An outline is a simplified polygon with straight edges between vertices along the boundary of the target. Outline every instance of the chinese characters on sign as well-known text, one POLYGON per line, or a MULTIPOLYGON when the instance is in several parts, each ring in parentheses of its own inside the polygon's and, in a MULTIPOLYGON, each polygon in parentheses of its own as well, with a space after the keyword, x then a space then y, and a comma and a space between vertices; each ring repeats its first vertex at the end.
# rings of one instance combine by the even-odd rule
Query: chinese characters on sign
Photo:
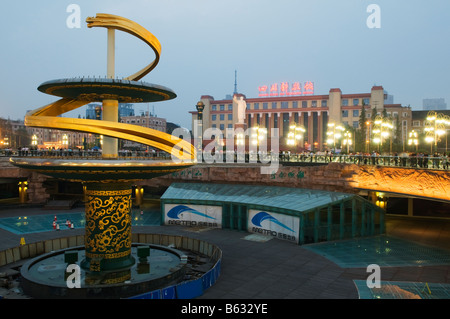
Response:
POLYGON ((295 82, 291 84, 287 82, 277 83, 272 84, 268 85, 259 86, 258 91, 259 89, 259 97, 276 97, 291 96, 310 95, 314 95, 314 83, 310 81, 304 83, 303 88, 301 82, 295 82))

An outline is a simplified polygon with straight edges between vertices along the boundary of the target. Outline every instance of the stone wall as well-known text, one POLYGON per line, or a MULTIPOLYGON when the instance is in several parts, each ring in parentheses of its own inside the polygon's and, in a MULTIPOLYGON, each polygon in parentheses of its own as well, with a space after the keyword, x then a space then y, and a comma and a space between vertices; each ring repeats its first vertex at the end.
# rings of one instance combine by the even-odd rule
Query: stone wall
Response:
POLYGON ((450 201, 450 171, 376 166, 334 163, 322 166, 282 166, 271 174, 261 174, 261 166, 253 165, 235 165, 231 164, 215 165, 199 165, 181 172, 143 182, 139 184, 157 187, 168 187, 172 183, 177 181, 184 182, 233 183, 279 186, 304 188, 351 193, 358 193, 363 190, 386 192, 417 196, 425 198, 445 200, 450 201))
POLYGON ((257 165, 235 165, 231 164, 215 165, 199 165, 178 173, 174 173, 170 175, 139 183, 141 185, 146 185, 156 187, 168 187, 172 183, 177 181, 184 182, 230 183, 235 183, 291 187, 314 189, 333 191, 339 191, 351 193, 358 193, 349 183, 352 179, 354 174, 346 164, 332 163, 325 166, 281 166, 270 174, 261 174, 261 166, 257 165))
POLYGON ((368 166, 348 165, 350 170, 354 171, 353 177, 349 181, 349 186, 355 188, 404 194, 434 199, 450 201, 450 171, 438 170, 386 167, 376 166, 368 166))
MULTIPOLYGON (((357 193, 361 190, 367 190, 396 193, 450 201, 450 171, 444 170, 419 169, 398 167, 376 166, 335 163, 329 163, 328 165, 312 166, 280 166, 277 170, 273 170, 270 174, 262 174, 263 165, 255 164, 203 164, 166 176, 139 182, 138 185, 165 189, 174 182, 240 183, 245 184, 266 185, 304 188, 353 193, 357 193)), ((48 178, 42 175, 26 171, 13 166, 5 159, 1 159, 0 164, 0 178, 19 178, 28 179, 28 197, 30 203, 45 203, 50 196, 44 185, 48 178)))

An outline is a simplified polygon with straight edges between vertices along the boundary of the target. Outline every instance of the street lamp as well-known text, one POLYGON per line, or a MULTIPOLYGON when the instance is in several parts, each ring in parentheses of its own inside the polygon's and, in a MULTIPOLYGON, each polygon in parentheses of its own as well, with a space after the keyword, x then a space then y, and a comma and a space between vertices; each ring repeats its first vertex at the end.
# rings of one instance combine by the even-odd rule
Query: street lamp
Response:
POLYGON ((447 155, 448 153, 448 149, 447 132, 448 128, 446 127, 450 127, 450 116, 447 115, 443 115, 443 120, 445 127, 445 131, 444 129, 445 133, 446 143, 445 151, 447 155))
POLYGON ((197 139, 198 143, 197 148, 197 161, 200 162, 202 161, 202 157, 203 141, 202 139, 203 135, 203 111, 205 107, 205 104, 201 101, 200 101, 196 104, 196 108, 198 112, 197 120, 198 118, 197 125, 197 139))
POLYGON ((237 133, 236 136, 236 144, 237 146, 241 145, 245 145, 245 137, 243 133, 237 133))
POLYGON ((349 154, 349 148, 351 144, 352 146, 352 136, 351 132, 347 131, 344 133, 344 137, 343 142, 345 146, 346 144, 347 148, 347 154, 349 154))
MULTIPOLYGON (((68 146, 68 137, 65 133, 62 138, 62 142, 63 148, 67 148, 68 146)), ((101 136, 101 141, 103 141, 103 136, 101 136)))
POLYGON ((305 129, 303 126, 298 126, 295 124, 294 124, 290 126, 290 130, 288 134, 287 141, 287 145, 291 146, 295 146, 299 144, 299 142, 303 137, 306 130, 305 129))
POLYGON ((198 120, 201 121, 203 120, 203 111, 205 107, 204 103, 201 101, 200 101, 196 104, 196 108, 198 112, 198 120))
POLYGON ((365 150, 367 154, 369 152, 370 136, 370 123, 371 125, 370 121, 366 121, 366 126, 367 128, 366 132, 365 145, 365 150))
POLYGON ((38 142, 36 134, 35 133, 32 137, 32 143, 30 143, 34 146, 37 146, 38 144, 38 142))
POLYGON ((379 145, 379 151, 381 154, 381 147, 383 144, 383 140, 389 137, 390 135, 389 130, 393 130, 393 126, 390 122, 379 116, 377 116, 374 122, 374 126, 373 133, 375 134, 374 141, 375 143, 379 145))
POLYGON ((341 132, 345 130, 341 125, 337 125, 336 127, 335 123, 328 123, 328 129, 327 134, 328 138, 327 140, 327 144, 333 144, 334 153, 336 150, 336 142, 342 137, 341 132))
POLYGON ((417 131, 416 133, 413 129, 409 134, 408 145, 415 145, 416 147, 416 153, 418 149, 418 138, 417 131))
POLYGON ((252 132, 251 137, 253 146, 254 145, 259 145, 261 141, 263 141, 266 139, 267 135, 267 129, 265 128, 261 128, 257 126, 252 128, 252 132))
MULTIPOLYGON (((450 122, 449 118, 445 115, 441 113, 438 114, 434 111, 430 111, 427 115, 426 121, 425 123, 426 141, 430 143, 432 153, 432 142, 434 141, 435 148, 435 152, 437 152, 437 142, 440 141, 440 136, 446 135, 446 126, 450 126, 450 122)), ((446 144, 446 152, 447 150, 447 142, 446 144)))

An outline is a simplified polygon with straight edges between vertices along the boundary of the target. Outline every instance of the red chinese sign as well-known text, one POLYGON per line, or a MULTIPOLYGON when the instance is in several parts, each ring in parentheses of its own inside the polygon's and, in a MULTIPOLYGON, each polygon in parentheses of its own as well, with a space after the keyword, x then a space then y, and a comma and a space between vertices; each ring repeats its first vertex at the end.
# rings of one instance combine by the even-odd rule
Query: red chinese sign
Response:
POLYGON ((270 86, 266 85, 260 86, 258 87, 259 93, 259 97, 276 97, 291 96, 310 95, 314 95, 314 83, 310 81, 305 82, 302 90, 302 84, 299 82, 295 82, 291 84, 287 82, 277 83, 271 84, 270 86))
POLYGON ((313 95, 314 93, 314 86, 313 82, 312 82, 308 81, 310 82, 305 82, 304 89, 304 94, 306 94, 313 95))

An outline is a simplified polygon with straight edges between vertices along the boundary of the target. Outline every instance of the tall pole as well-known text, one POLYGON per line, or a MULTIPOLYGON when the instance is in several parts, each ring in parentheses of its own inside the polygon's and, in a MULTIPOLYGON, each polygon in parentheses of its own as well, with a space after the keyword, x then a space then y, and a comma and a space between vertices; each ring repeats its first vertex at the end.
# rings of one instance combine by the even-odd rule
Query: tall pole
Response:
POLYGON ((205 107, 204 103, 201 101, 199 101, 196 106, 197 112, 198 110, 197 125, 197 154, 197 159, 198 163, 202 163, 203 157, 202 153, 203 149, 203 111, 205 107))
MULTIPOLYGON (((107 49, 107 78, 114 79, 115 75, 115 29, 108 29, 107 38, 108 38, 107 49)), ((118 139, 109 137, 104 137, 103 140, 102 155, 103 159, 118 159, 118 139)), ((103 102, 103 120, 108 121, 114 122, 118 122, 118 100, 105 99, 103 102)))
POLYGON ((114 79, 115 75, 115 29, 108 29, 108 33, 107 34, 108 38, 107 51, 107 77, 111 79, 114 79))

